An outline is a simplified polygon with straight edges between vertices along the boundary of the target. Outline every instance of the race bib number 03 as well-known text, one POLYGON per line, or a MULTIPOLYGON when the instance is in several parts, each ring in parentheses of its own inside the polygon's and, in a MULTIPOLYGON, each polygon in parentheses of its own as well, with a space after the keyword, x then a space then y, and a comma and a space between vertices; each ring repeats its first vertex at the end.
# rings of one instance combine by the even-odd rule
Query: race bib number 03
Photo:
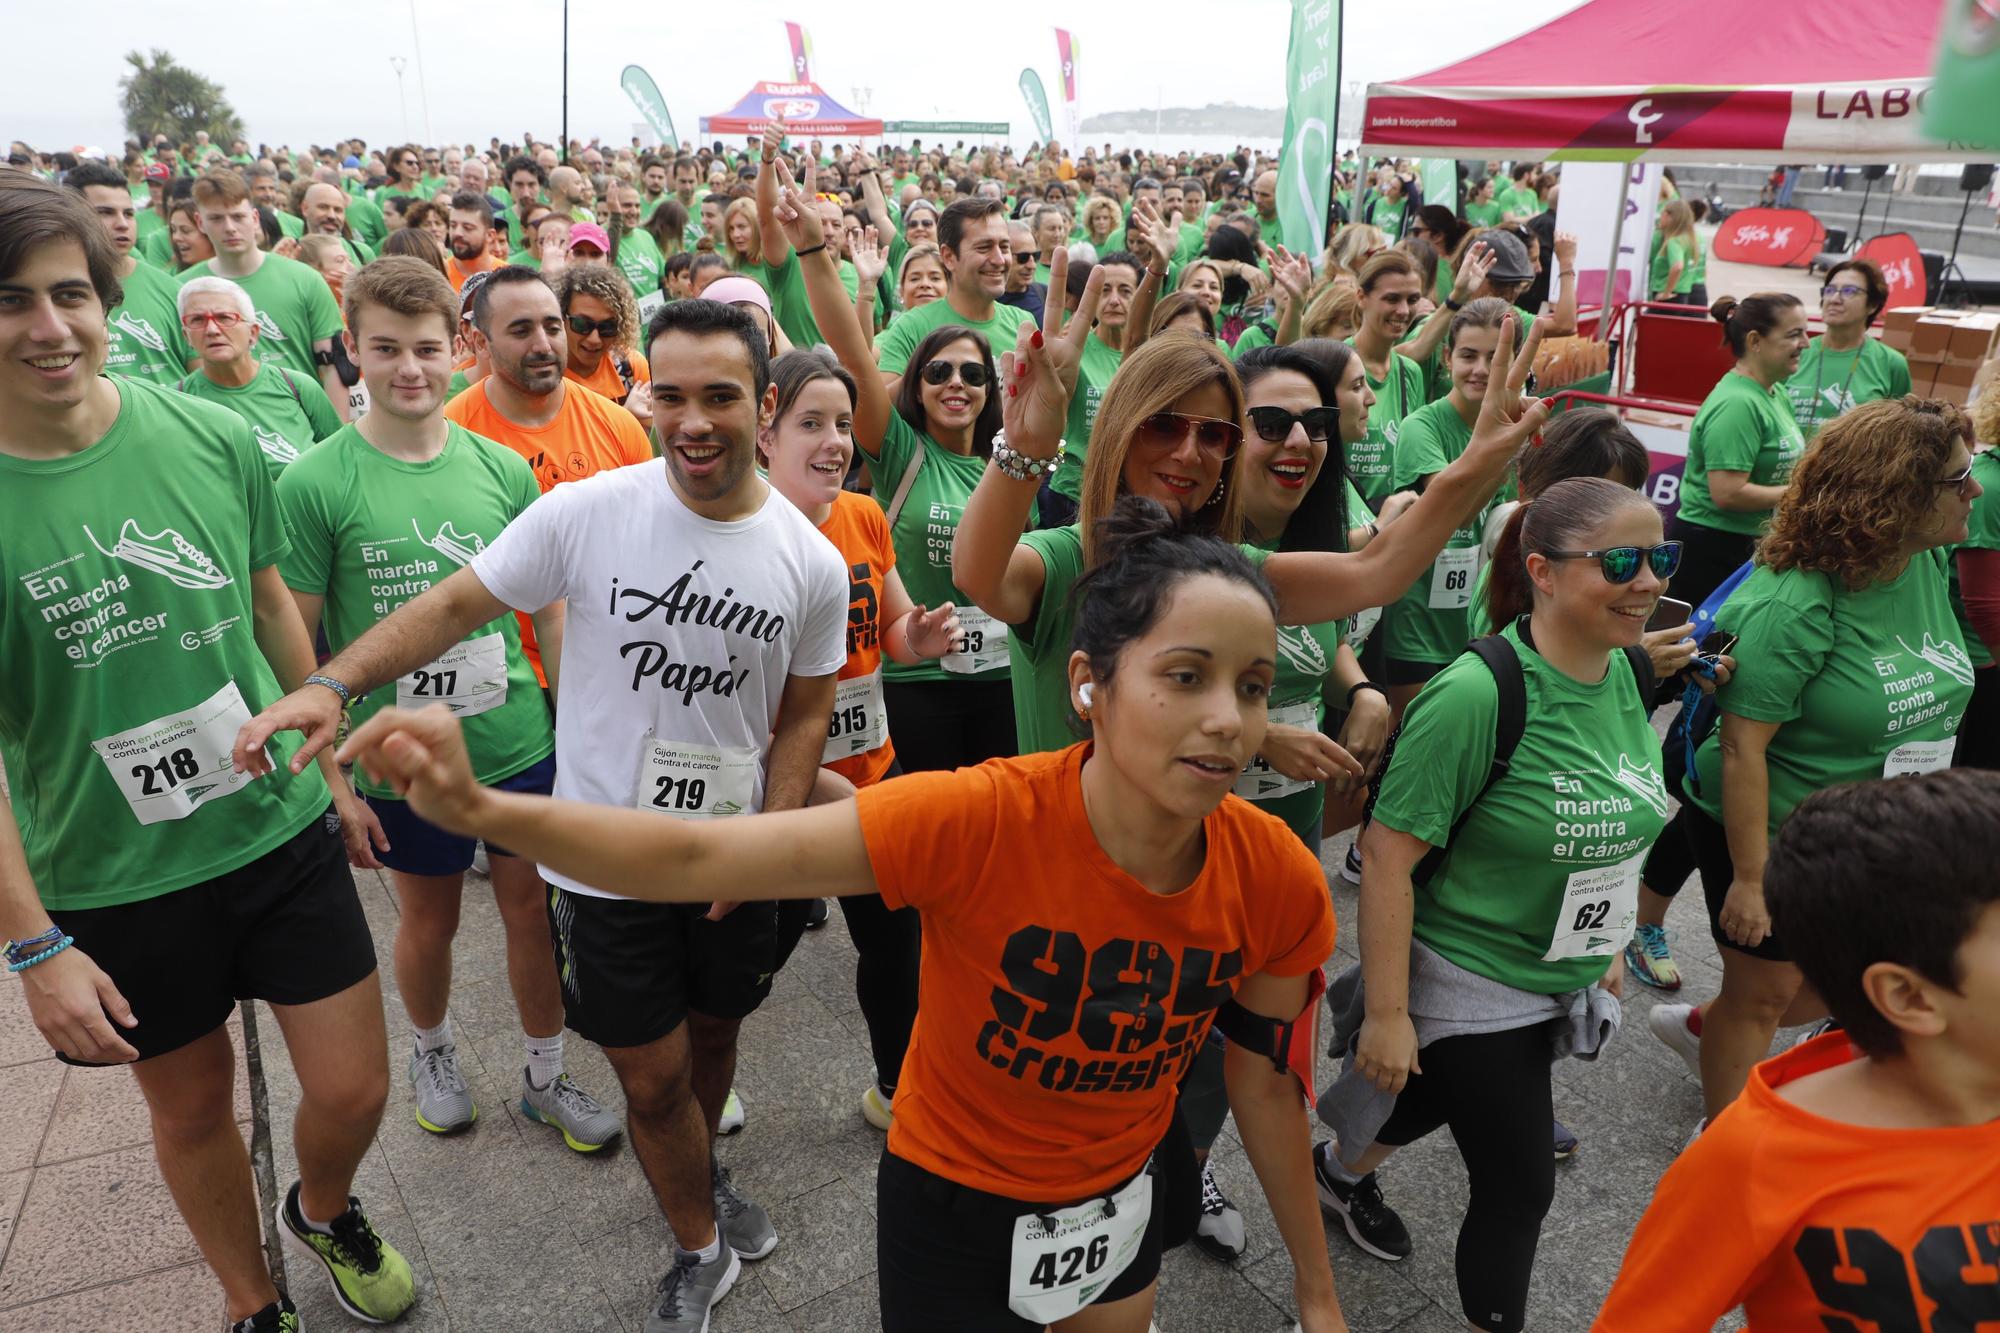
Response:
POLYGON ((1550 962, 1589 957, 1611 957, 1632 937, 1636 916, 1638 888, 1644 859, 1643 854, 1613 865, 1578 871, 1568 877, 1551 941, 1542 959, 1550 962))
POLYGON ((237 792, 253 780, 250 774, 232 772, 231 751, 236 735, 252 716, 234 681, 192 708, 162 716, 121 733, 92 741, 92 748, 103 761, 140 825, 184 819, 203 804, 237 792))
POLYGON ((1472 583, 1477 572, 1480 558, 1480 549, 1477 545, 1441 551, 1434 564, 1428 600, 1428 608, 1454 610, 1466 608, 1470 604, 1472 583))
MULTIPOLYGON (((1261 754, 1252 758, 1239 777, 1233 789, 1237 796, 1250 801, 1271 801, 1307 789, 1312 783, 1291 778, 1274 770, 1261 754)), ((1319 723, 1317 706, 1309 700, 1270 709, 1269 723, 1317 731, 1319 723)))
POLYGON ((1015 1314, 1039 1324, 1051 1324, 1076 1313, 1096 1299, 1132 1262, 1143 1239, 1152 1210, 1152 1177, 1143 1171, 1109 1199, 1097 1199, 1045 1215, 1029 1214, 1016 1219, 1010 1263, 1009 1307, 1015 1314))
POLYGON ((962 630, 962 646, 960 650, 946 655, 939 660, 940 666, 948 672, 959 674, 977 674, 1009 665, 1010 638, 1007 624, 974 607, 960 605, 956 611, 962 630))
POLYGON ((880 747, 885 737, 885 714, 882 695, 882 676, 879 668, 866 677, 857 677, 839 681, 821 762, 825 764, 867 753, 880 747))
POLYGON ((648 735, 644 748, 635 806, 690 820, 722 818, 750 811, 755 801, 760 755, 756 749, 744 747, 719 747, 692 742, 664 741, 648 735))
POLYGON ((497 630, 462 641, 428 665, 397 679, 397 706, 417 709, 432 703, 444 703, 459 717, 473 716, 504 705, 508 687, 504 636, 497 630))

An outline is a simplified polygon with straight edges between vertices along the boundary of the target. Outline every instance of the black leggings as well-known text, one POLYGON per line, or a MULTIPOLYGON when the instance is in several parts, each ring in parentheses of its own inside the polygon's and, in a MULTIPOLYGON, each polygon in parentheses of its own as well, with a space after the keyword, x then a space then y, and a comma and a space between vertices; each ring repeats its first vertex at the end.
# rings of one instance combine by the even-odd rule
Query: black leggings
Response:
POLYGON ((884 680, 884 701, 891 739, 904 772, 947 770, 976 765, 991 758, 1015 756, 1017 750, 1012 685, 1005 677, 994 680, 884 680))
POLYGON ((878 894, 840 896, 837 900, 857 952, 855 990, 868 1033, 878 1083, 886 1094, 895 1092, 917 1012, 920 953, 920 918, 913 908, 890 910, 878 894))
POLYGON ((1463 1312, 1476 1327, 1498 1333, 1516 1333, 1523 1328, 1530 1278, 1542 1222, 1552 1203, 1555 1177, 1548 1141, 1553 1118, 1549 1035, 1540 1024, 1499 1032, 1444 1038, 1421 1049, 1422 1072, 1411 1074, 1378 1138, 1378 1142, 1399 1146, 1414 1142, 1441 1126, 1449 1126, 1467 1168, 1471 1195, 1456 1245, 1456 1274, 1463 1312))

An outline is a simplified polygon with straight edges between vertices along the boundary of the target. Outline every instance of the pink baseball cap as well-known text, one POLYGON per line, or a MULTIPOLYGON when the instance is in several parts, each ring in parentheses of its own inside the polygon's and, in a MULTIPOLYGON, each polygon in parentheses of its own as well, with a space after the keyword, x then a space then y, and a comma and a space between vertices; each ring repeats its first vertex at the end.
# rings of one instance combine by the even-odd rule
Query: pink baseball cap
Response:
POLYGON ((572 254, 581 245, 593 245, 601 254, 608 255, 612 245, 607 234, 598 224, 585 222, 576 224, 571 228, 569 241, 572 254))

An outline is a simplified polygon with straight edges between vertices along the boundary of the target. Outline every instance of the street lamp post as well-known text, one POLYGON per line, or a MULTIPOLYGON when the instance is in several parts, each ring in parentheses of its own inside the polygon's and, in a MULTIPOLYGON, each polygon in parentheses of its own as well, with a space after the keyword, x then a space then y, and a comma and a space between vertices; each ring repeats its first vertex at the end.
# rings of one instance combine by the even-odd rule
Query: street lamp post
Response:
POLYGON ((398 80, 399 102, 401 107, 402 129, 404 139, 407 143, 410 136, 410 129, 404 81, 404 74, 407 64, 406 58, 399 56, 392 56, 388 58, 398 80))

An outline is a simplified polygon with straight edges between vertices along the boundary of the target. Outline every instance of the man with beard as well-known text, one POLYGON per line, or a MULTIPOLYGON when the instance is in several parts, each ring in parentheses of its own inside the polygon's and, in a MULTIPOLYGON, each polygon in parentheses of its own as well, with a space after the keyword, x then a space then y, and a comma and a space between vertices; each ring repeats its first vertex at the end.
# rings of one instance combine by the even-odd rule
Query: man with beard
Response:
MULTIPOLYGON (((757 474, 754 455, 760 416, 776 410, 764 337, 744 312, 717 302, 688 300, 666 307, 650 327, 654 422, 664 461, 597 474, 533 504, 466 566, 368 631, 326 666, 324 675, 364 690, 422 666, 505 607, 535 608, 566 601, 562 685, 580 702, 557 715, 557 796, 699 819, 803 806, 814 784, 844 651, 850 588, 841 557, 804 516, 757 474)), ((739 1024, 762 1003, 795 935, 772 902, 671 906, 634 901, 547 871, 567 1026, 603 1047, 625 1093, 631 1142, 678 1243, 644 1326, 649 1333, 699 1333, 748 1260, 769 1256, 779 1239, 767 1215, 716 1165, 711 1146, 735 1064, 739 1024)), ((495 340, 494 378, 513 373, 532 347, 560 382, 560 327, 553 298, 533 275, 502 269, 482 289, 481 335, 495 340)), ((342 711, 332 690, 310 686, 269 709, 243 732, 249 746, 284 728, 304 730, 306 755, 335 739, 342 711)))
POLYGON ((493 253, 493 216, 490 203, 483 194, 463 189, 452 197, 450 209, 447 240, 450 253, 447 257, 445 273, 455 291, 462 289, 467 278, 476 273, 489 272, 503 263, 493 253))
POLYGON ((334 184, 316 181, 301 193, 299 207, 307 235, 328 235, 339 239, 351 262, 357 269, 376 258, 375 250, 356 237, 347 220, 348 212, 354 198, 334 184))
POLYGON ((1017 306, 997 303, 1005 291, 1010 265, 1011 246, 1004 206, 997 200, 972 198, 955 201, 943 210, 938 223, 938 241, 948 280, 946 297, 900 316, 876 342, 878 366, 886 378, 900 377, 914 348, 934 329, 947 324, 958 324, 984 336, 996 353, 1014 347, 1016 330, 1032 316, 1017 306))

